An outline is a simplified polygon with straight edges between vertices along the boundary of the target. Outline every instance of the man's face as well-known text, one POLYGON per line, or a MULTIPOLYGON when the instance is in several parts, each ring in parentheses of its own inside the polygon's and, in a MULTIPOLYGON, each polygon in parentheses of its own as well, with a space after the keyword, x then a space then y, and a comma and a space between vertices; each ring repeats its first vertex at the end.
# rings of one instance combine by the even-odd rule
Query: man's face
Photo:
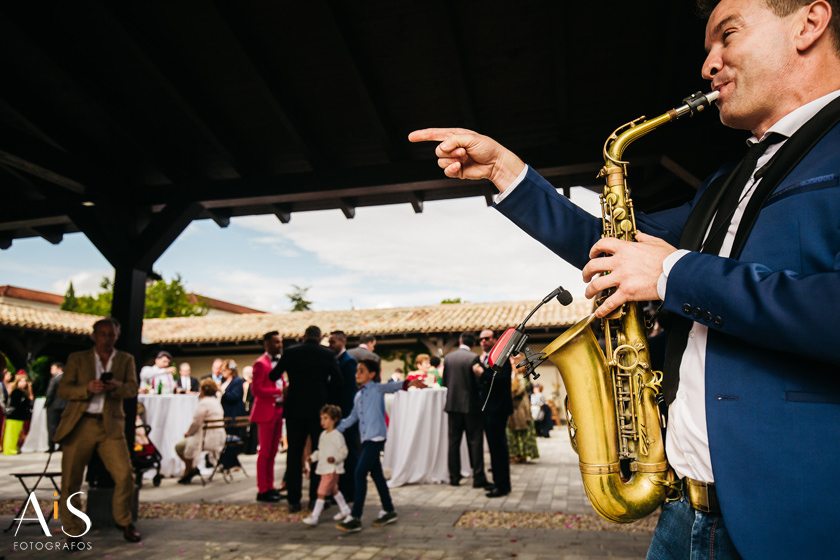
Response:
POLYGON ((783 18, 776 16, 765 4, 764 0, 723 0, 716 7, 710 17, 706 27, 705 45, 708 55, 702 67, 702 74, 720 94, 716 102, 722 123, 732 128, 748 130, 759 136, 783 116, 799 106, 797 91, 801 84, 794 83, 789 78, 796 62, 797 51, 794 43, 795 25, 801 14, 801 10, 783 18))
POLYGON ((113 350, 119 335, 119 331, 110 323, 103 323, 94 330, 92 337, 94 341, 96 351, 102 354, 110 354, 113 350))
POLYGON ((155 363, 156 366, 161 369, 166 369, 164 368, 170 367, 169 366, 171 362, 169 358, 165 356, 161 356, 161 357, 156 358, 155 363))
POLYGON ((264 345, 266 353, 267 353, 271 356, 275 356, 281 352, 283 348, 282 339, 279 335, 275 335, 265 341, 264 345))
POLYGON ((211 366, 211 372, 216 376, 220 375, 221 369, 222 369, 223 361, 220 359, 215 359, 211 366))
POLYGON ((179 368, 179 375, 182 377, 189 377, 191 374, 191 366, 187 363, 182 363, 179 368))
POLYGON ((61 370, 55 365, 51 365, 50 370, 51 375, 54 376, 58 374, 61 370))
POLYGON ((479 339, 481 347, 484 352, 488 352, 492 349, 495 344, 496 340, 494 334, 492 330, 482 330, 479 336, 479 339))
POLYGON ((340 336, 331 334, 328 339, 328 346, 336 355, 340 354, 342 350, 344 350, 346 344, 346 340, 342 339, 340 336))

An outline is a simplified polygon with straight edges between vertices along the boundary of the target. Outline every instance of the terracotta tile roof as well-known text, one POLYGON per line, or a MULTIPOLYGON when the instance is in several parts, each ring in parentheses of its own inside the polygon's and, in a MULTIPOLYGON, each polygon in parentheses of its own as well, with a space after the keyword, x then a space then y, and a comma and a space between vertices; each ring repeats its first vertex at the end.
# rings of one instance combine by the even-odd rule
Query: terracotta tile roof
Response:
POLYGON ((198 294, 190 293, 189 298, 190 302, 194 303, 198 301, 203 301, 212 309, 236 314, 263 313, 267 313, 267 312, 232 303, 225 301, 212 298, 198 294))
POLYGON ((64 300, 64 296, 8 285, 0 286, 0 298, 5 297, 29 301, 51 304, 60 306, 64 300))
MULTIPOLYGON (((200 317, 157 319, 149 319, 144 322, 144 338, 151 343, 172 344, 245 342, 259 340, 264 332, 277 329, 284 338, 299 338, 308 325, 317 325, 325 332, 341 329, 351 338, 368 332, 379 336, 408 335, 425 333, 456 332, 486 328, 500 329, 517 324, 527 315, 537 302, 533 301, 516 302, 449 304, 399 308, 333 311, 320 311, 215 317, 200 317)), ((567 308, 553 302, 542 307, 527 324, 529 328, 554 328, 571 325, 591 311, 590 302, 580 298, 567 308)))
MULTIPOLYGON (((407 335, 446 332, 456 333, 484 328, 500 329, 518 324, 538 302, 534 301, 447 304, 416 307, 358 310, 293 312, 276 314, 251 314, 223 316, 150 319, 144 321, 143 344, 189 344, 251 342, 259 340, 264 332, 277 329, 286 338, 299 338, 308 325, 318 325, 324 332, 339 329, 352 337, 369 332, 379 336, 407 335)), ((98 317, 56 310, 30 308, 16 305, 0 304, 0 326, 67 334, 88 334, 98 317)), ((570 325, 591 311, 591 303, 584 299, 576 299, 568 308, 554 302, 544 305, 528 323, 529 329, 546 328, 557 328, 570 325)))
POLYGON ((55 333, 66 334, 87 335, 91 333, 93 324, 102 317, 57 310, 9 304, 0 304, 0 326, 55 333))

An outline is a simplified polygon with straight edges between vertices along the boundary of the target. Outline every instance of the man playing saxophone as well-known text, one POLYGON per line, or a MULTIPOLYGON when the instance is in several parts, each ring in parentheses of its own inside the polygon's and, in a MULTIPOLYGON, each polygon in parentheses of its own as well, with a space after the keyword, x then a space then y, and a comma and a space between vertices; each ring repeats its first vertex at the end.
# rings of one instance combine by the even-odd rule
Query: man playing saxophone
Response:
POLYGON ((702 75, 719 94, 716 102, 723 125, 751 132, 749 152, 739 164, 724 166, 703 183, 694 199, 684 206, 648 215, 636 212, 637 242, 601 237, 602 222, 576 207, 510 151, 488 137, 464 129, 429 129, 412 132, 410 141, 439 141, 435 152, 446 176, 467 179, 490 179, 500 191, 496 208, 565 260, 582 269, 588 298, 613 289, 595 313, 603 318, 627 302, 662 299, 663 308, 682 321, 670 332, 663 385, 668 409, 666 459, 681 479, 682 499, 664 504, 647 558, 839 558, 840 488, 834 481, 840 433, 840 357, 832 350, 840 316, 840 59, 840 0, 715 0, 699 2, 708 17, 702 75))

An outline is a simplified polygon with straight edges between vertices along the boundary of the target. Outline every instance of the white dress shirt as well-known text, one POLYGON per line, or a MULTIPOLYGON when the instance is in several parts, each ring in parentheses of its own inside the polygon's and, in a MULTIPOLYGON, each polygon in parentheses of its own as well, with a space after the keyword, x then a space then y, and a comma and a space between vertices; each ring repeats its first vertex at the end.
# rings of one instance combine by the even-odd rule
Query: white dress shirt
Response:
MULTIPOLYGON (((107 361, 107 363, 103 366, 100 356, 94 350, 94 357, 96 372, 95 371, 96 379, 100 379, 102 374, 107 371, 111 371, 113 360, 116 354, 116 350, 113 350, 107 361)), ((105 391, 92 395, 86 410, 87 413, 97 414, 102 413, 104 405, 105 391)))
MULTIPOLYGON (((688 336, 687 345, 681 361, 679 387, 674 402, 669 406, 666 452, 669 462, 679 476, 714 483, 714 478, 709 449, 705 404, 705 358, 708 327, 695 322, 688 336)), ((840 96, 840 91, 835 91, 793 111, 771 126, 761 139, 750 137, 748 144, 761 141, 774 131, 788 138, 831 101, 840 96)), ((718 256, 728 257, 730 253, 740 221, 758 182, 751 178, 744 187, 743 195, 735 212, 718 256)), ((668 257, 663 264, 663 272, 657 287, 659 297, 664 300, 668 275, 678 260, 689 251, 679 250, 668 257)), ((783 145, 784 141, 770 146, 757 162, 756 169, 763 167, 783 145)))

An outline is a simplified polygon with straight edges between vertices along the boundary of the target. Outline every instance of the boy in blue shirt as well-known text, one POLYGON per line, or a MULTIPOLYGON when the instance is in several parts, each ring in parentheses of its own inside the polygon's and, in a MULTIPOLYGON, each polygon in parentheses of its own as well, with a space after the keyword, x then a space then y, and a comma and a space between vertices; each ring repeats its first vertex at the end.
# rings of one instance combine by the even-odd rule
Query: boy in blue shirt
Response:
POLYGON ((352 510, 349 516, 335 527, 346 532, 361 532, 361 520, 367 489, 367 474, 370 473, 378 491, 383 509, 377 519, 373 521, 373 526, 377 527, 396 522, 398 517, 393 505, 388 487, 383 474, 380 455, 383 450, 387 432, 385 417, 384 394, 406 389, 410 387, 425 388, 423 382, 418 380, 381 383, 373 381, 380 374, 380 364, 373 360, 363 359, 358 362, 356 378, 359 389, 355 395, 353 407, 350 414, 342 420, 337 429, 341 433, 358 422, 362 447, 355 471, 356 490, 352 510))

